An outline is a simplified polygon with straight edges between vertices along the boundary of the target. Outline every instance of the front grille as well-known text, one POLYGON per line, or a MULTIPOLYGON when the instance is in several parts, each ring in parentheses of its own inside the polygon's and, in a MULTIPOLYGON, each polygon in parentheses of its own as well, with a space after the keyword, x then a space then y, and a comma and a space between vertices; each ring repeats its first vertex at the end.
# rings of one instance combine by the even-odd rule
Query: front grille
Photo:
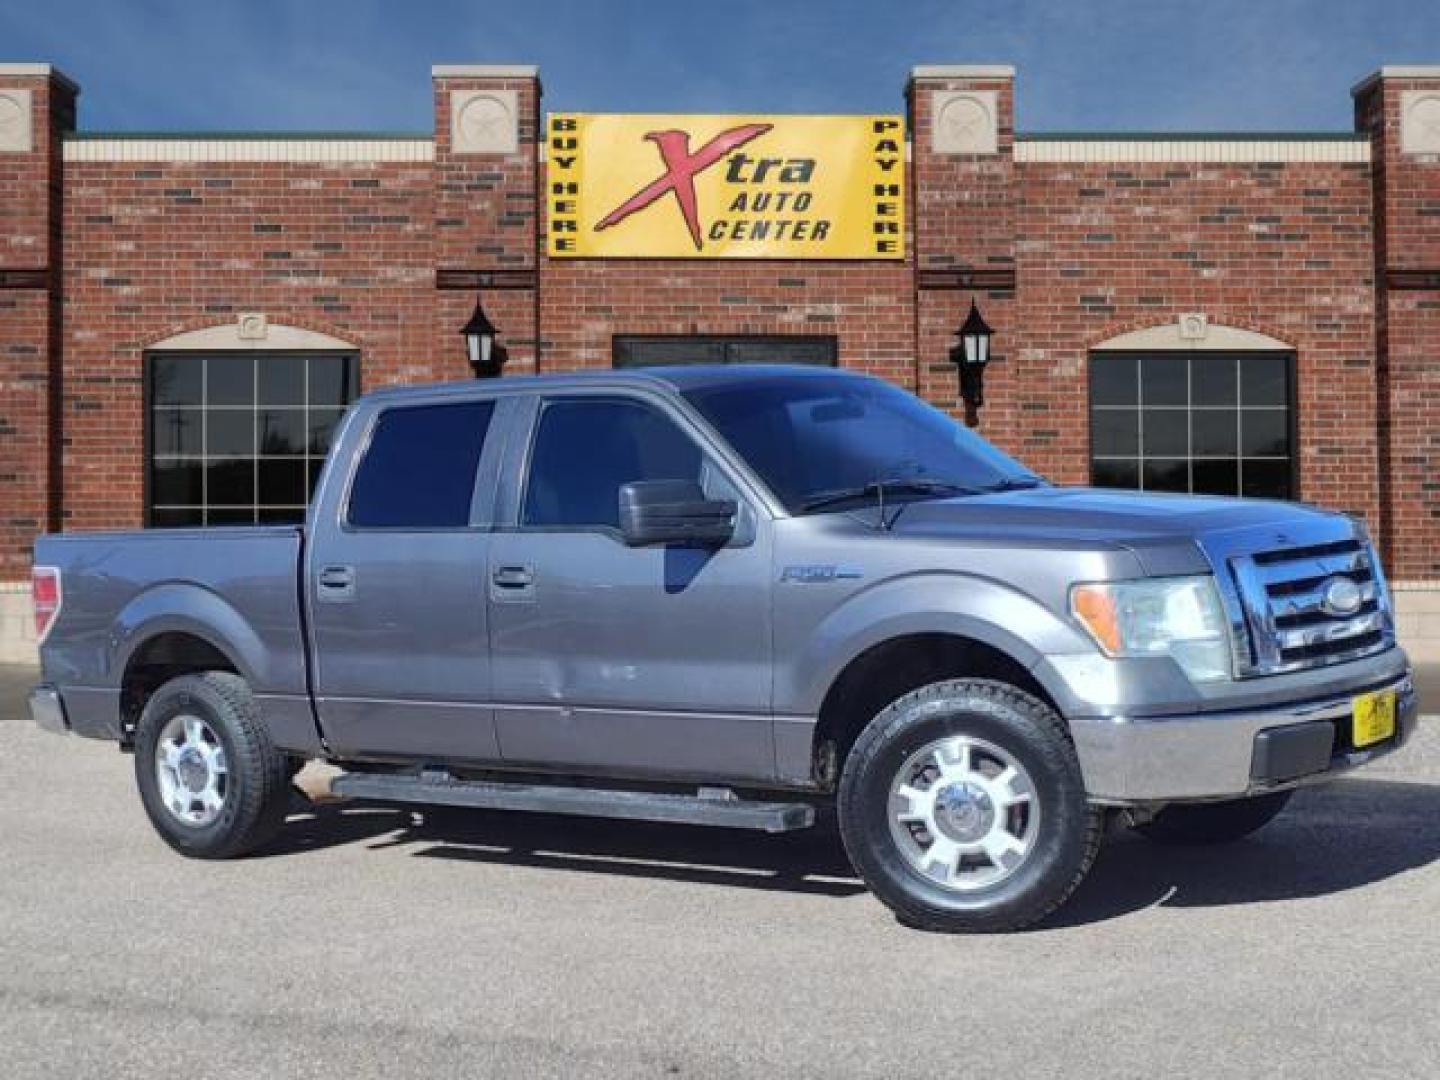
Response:
POLYGON ((1342 538, 1225 555, 1236 590, 1243 628, 1248 631, 1248 655, 1240 656, 1242 674, 1273 674, 1348 660, 1387 648, 1393 643, 1393 623, 1384 582, 1374 550, 1366 540, 1354 533, 1342 538), (1338 611, 1326 603, 1326 594, 1338 580, 1352 582, 1353 609, 1338 611))

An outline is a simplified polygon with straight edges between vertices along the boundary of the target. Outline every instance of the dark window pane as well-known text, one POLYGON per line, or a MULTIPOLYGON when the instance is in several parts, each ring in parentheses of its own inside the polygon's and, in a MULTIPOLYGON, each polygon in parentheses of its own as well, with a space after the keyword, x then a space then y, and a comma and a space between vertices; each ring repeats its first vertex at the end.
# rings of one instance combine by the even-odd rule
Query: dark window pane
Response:
POLYGON ((355 526, 411 528, 465 527, 468 523, 478 461, 493 410, 491 401, 390 409, 380 415, 356 478, 349 505, 349 521, 355 526))
POLYGON ((257 513, 258 524, 302 524, 305 519, 306 511, 304 507, 261 507, 257 513))
POLYGON ((199 357, 183 356, 159 356, 151 360, 152 402, 154 407, 161 408, 175 406, 199 406, 202 400, 203 358, 199 357))
POLYGON ((206 359, 206 405, 213 407, 231 407, 254 406, 254 358, 250 356, 212 356, 206 359))
POLYGON ((152 418, 152 432, 153 452, 158 455, 189 454, 202 454, 203 411, 196 409, 166 409, 155 412, 152 418))
POLYGON ((1189 492, 1188 463, 1183 459, 1160 459, 1146 460, 1143 464, 1144 489, 1148 491, 1175 492, 1189 492))
POLYGON ((250 504, 254 502, 255 463, 252 459, 224 459, 207 462, 208 490, 208 505, 227 505, 250 504))
POLYGON ((1265 410, 1257 411, 1245 410, 1241 416, 1241 441, 1242 453, 1247 456, 1289 456, 1288 414, 1281 410, 1265 410))
POLYGON ((254 415, 250 410, 210 410, 207 415, 205 443, 207 454, 213 456, 225 455, 242 456, 253 455, 255 449, 254 434, 254 415))
POLYGON ((1233 410, 1196 410, 1191 414, 1192 434, 1192 454, 1199 456, 1237 457, 1237 442, 1238 438, 1236 414, 1233 410))
POLYGON ((1132 460, 1097 460, 1092 463, 1092 484, 1098 487, 1133 489, 1139 488, 1139 462, 1132 460))
POLYGON ((156 505, 199 504, 203 501, 203 483, 202 462, 193 461, 157 461, 152 464, 151 481, 151 502, 156 505))
POLYGON ((1138 404, 1138 359, 1135 355, 1117 354, 1097 354, 1091 358, 1091 401, 1093 406, 1129 406, 1138 404))
POLYGON ((731 340, 726 343, 724 358, 726 363, 763 363, 804 364, 834 366, 836 359, 836 342, 834 338, 811 339, 731 340))
POLYGON ((149 526, 159 528, 188 527, 195 527, 203 525, 203 510, 199 507, 187 507, 185 508, 156 508, 151 511, 149 526))
POLYGON ((1269 355, 1257 354, 1243 357, 1240 362, 1241 378, 1241 405, 1246 406, 1288 406, 1288 378, 1290 357, 1284 354, 1269 355))
POLYGON ((313 356, 308 359, 309 369, 309 403, 312 407, 341 406, 348 405, 357 393, 356 365, 351 357, 337 356, 313 356))
POLYGON ((1291 463, 1287 461, 1244 460, 1242 464, 1242 478, 1241 493, 1248 497, 1257 497, 1281 499, 1292 499, 1291 486, 1291 463))
POLYGON ((1192 464, 1194 493, 1233 496, 1239 494, 1239 477, 1238 460, 1195 460, 1192 464))
POLYGON ((269 409, 256 413, 256 440, 259 453, 269 455, 303 455, 306 451, 306 415, 303 409, 269 409))
POLYGON ((1188 413, 1179 409, 1146 409, 1143 415, 1143 436, 1144 452, 1145 456, 1184 456, 1189 452, 1188 437, 1188 413))
POLYGON ((210 526, 241 525, 251 525, 255 523, 255 511, 251 508, 216 508, 212 506, 206 510, 206 524, 210 526))
POLYGON ((522 520, 525 524, 544 526, 618 526, 619 486, 635 480, 668 479, 698 480, 702 455, 697 447, 669 418, 650 407, 627 401, 571 400, 550 403, 543 411, 536 437, 522 520))
POLYGON ((259 463, 259 478, 258 503, 289 505, 305 504, 308 500, 306 462, 303 458, 295 459, 262 459, 259 463))
POLYGON ((1183 356, 1143 356, 1141 360, 1141 399, 1144 406, 1186 406, 1188 397, 1187 374, 1187 358, 1183 356))
POLYGON ((1237 398, 1237 358, 1232 355, 1202 355, 1191 358, 1191 404, 1195 407, 1235 406, 1237 398))
POLYGON ((1137 410, 1123 409, 1104 409, 1095 411, 1092 415, 1092 443, 1093 453, 1098 456, 1136 456, 1139 452, 1139 414, 1137 410))
POLYGON ((324 459, 310 459, 308 463, 308 477, 307 502, 313 499, 315 489, 318 482, 324 466, 324 459))
POLYGON ((344 414, 343 410, 310 410, 309 418, 308 453, 322 455, 328 453, 336 427, 344 414))
POLYGON ((306 358, 298 356, 273 356, 258 358, 258 404, 262 406, 271 405, 303 406, 306 402, 305 393, 306 358))

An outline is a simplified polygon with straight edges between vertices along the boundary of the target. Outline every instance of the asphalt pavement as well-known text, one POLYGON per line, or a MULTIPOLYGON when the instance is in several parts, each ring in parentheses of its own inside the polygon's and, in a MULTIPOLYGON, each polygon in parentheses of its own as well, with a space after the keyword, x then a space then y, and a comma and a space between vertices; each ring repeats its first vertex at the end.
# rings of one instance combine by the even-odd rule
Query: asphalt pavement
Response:
POLYGON ((774 837, 700 829, 487 813, 423 815, 357 804, 298 805, 278 845, 260 856, 228 864, 184 861, 152 834, 133 791, 132 761, 107 744, 41 733, 25 717, 21 693, 34 671, 0 668, 0 1077, 22 1078, 229 1077, 931 1077, 1437 1077, 1440 1060, 1440 721, 1425 724, 1412 747, 1361 775, 1300 794, 1276 822, 1252 839, 1224 849, 1166 851, 1127 834, 1110 840, 1076 898, 1043 928, 1003 937, 943 937, 903 929, 858 884, 831 829, 774 837))

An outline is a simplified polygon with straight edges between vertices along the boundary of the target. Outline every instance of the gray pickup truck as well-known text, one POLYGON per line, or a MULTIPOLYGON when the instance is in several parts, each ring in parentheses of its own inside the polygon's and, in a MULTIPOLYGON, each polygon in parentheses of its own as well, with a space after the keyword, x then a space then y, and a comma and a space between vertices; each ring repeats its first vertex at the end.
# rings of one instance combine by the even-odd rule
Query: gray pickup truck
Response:
POLYGON ((304 526, 46 536, 36 545, 35 592, 45 681, 30 697, 35 720, 51 730, 116 741, 132 754, 142 803, 159 834, 183 855, 222 859, 255 850, 283 825, 293 773, 311 757, 338 765, 337 793, 377 801, 529 810, 782 831, 806 827, 832 806, 849 856, 871 890, 907 924, 941 930, 1010 930, 1043 919, 1078 886, 1111 820, 1165 843, 1218 843, 1252 833, 1281 811, 1295 786, 1327 779, 1400 747, 1416 725, 1417 701, 1377 555, 1362 525, 1346 516, 1275 502, 1052 487, 939 411, 879 379, 821 368, 685 367, 384 390, 359 400, 342 423, 304 526))

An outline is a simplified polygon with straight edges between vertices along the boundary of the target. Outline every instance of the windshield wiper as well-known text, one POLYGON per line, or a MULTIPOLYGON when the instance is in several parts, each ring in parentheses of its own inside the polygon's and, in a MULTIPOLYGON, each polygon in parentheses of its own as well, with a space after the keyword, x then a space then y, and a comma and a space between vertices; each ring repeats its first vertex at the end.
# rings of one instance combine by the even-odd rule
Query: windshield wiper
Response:
POLYGON ((1033 489, 1044 486, 1048 486, 1046 481, 1039 477, 1030 475, 1006 478, 994 484, 985 486, 982 490, 986 492, 1002 492, 1033 489))
POLYGON ((882 512, 886 495, 900 493, 916 493, 929 496, 978 493, 976 489, 948 482, 918 478, 893 478, 875 480, 859 486, 816 493, 800 505, 801 512, 810 512, 845 502, 875 496, 879 502, 882 512))

